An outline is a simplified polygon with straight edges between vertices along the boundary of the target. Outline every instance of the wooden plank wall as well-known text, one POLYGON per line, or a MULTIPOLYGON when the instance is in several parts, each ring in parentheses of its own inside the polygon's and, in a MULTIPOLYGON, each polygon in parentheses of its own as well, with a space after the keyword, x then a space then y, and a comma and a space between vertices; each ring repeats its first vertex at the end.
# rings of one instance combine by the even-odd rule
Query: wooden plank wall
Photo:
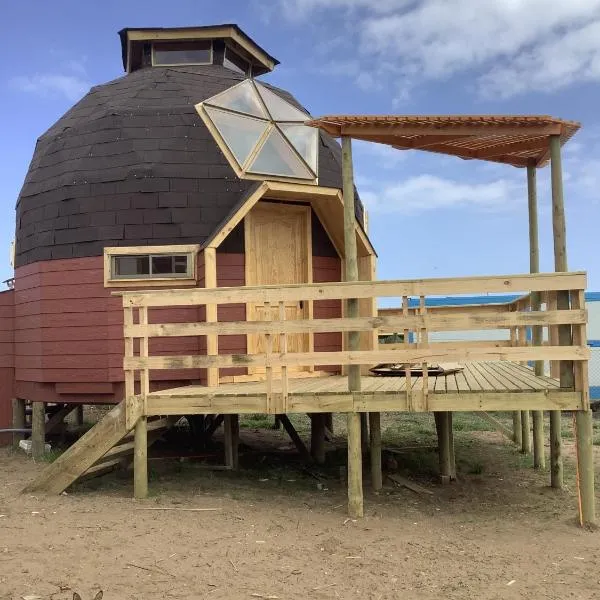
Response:
MULTIPOLYGON (((103 260, 101 256, 40 262, 16 269, 15 277, 15 364, 16 394, 27 399, 43 401, 82 401, 82 394, 86 402, 116 402, 122 400, 124 375, 122 368, 124 345, 122 332, 123 314, 120 298, 111 295, 115 288, 105 289, 103 283, 103 260)), ((164 338, 150 340, 150 352, 171 355, 200 352, 206 347, 203 338, 164 338)), ((187 322, 204 319, 202 307, 170 307, 149 310, 149 322, 187 322)), ((243 255, 220 254, 217 259, 222 275, 218 285, 241 285, 239 273, 243 273, 243 255)), ((171 387, 176 382, 183 384, 191 379, 201 383, 205 378, 204 369, 153 373, 154 387, 171 387)), ((245 336, 227 336, 238 340, 233 343, 223 343, 223 352, 245 352, 245 336)), ((229 320, 246 316, 225 306, 220 308, 223 318, 229 320)), ((198 285, 203 286, 204 264, 198 260, 198 285)))
MULTIPOLYGON (((12 407, 11 403, 14 393, 14 291, 10 290, 0 292, 0 428, 10 428, 12 421, 12 407)), ((11 440, 10 434, 0 434, 0 445, 8 444, 11 440)))
MULTIPOLYGON (((325 257, 313 256, 313 283, 323 283, 341 280, 341 261, 339 257, 325 257)), ((338 351, 342 350, 342 334, 338 332, 331 332, 327 333, 314 333, 314 352, 323 352, 338 351)), ((336 318, 341 318, 342 314, 342 305, 340 300, 325 300, 314 302, 313 314, 315 319, 336 318)), ((339 373, 340 367, 329 365, 322 366, 316 365, 314 370, 330 371, 328 372, 339 373)))

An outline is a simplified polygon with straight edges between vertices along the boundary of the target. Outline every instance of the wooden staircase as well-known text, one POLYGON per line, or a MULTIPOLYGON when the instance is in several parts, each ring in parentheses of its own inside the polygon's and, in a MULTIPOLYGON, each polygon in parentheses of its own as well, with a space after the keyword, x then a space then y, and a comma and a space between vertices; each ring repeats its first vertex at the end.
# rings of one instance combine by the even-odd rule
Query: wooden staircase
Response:
MULTIPOLYGON (((126 428, 125 403, 121 402, 112 409, 95 425, 44 470, 37 478, 24 488, 23 493, 33 493, 60 494, 78 479, 96 477, 121 467, 127 463, 134 450, 133 433, 126 428)), ((161 437, 163 433, 175 424, 179 417, 156 418, 148 423, 148 446, 161 437)))

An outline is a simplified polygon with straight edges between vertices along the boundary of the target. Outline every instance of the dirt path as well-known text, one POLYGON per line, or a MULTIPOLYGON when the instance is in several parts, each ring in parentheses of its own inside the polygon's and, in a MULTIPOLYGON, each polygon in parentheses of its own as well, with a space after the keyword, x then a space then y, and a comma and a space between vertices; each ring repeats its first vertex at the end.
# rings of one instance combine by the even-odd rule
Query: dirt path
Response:
POLYGON ((483 433, 477 437, 485 450, 483 474, 463 474, 459 482, 445 488, 430 484, 433 495, 417 495, 405 489, 389 488, 377 496, 367 492, 365 519, 351 522, 345 516, 345 488, 332 480, 325 490, 317 490, 315 480, 257 479, 253 473, 241 478, 191 469, 183 473, 157 473, 151 485, 153 497, 145 501, 132 501, 129 476, 95 491, 90 485, 63 496, 48 498, 20 495, 18 490, 42 468, 23 457, 0 450, 0 600, 18 599, 29 594, 55 600, 69 600, 77 589, 85 600, 102 588, 106 600, 170 598, 193 599, 311 598, 412 599, 591 599, 600 597, 600 534, 575 527, 576 501, 572 487, 557 493, 545 488, 547 475, 516 467, 517 454, 495 434, 483 433), (191 508, 218 508, 212 512, 139 510, 148 507, 191 508))

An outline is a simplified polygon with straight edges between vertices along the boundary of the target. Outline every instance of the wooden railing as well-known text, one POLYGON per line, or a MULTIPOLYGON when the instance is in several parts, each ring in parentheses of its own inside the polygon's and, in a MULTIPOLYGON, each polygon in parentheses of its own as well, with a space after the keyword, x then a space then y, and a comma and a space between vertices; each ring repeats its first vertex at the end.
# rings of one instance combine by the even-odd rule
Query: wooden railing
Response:
MULTIPOLYGON (((415 364, 501 360, 514 361, 566 361, 576 365, 573 389, 584 392, 589 354, 585 338, 586 315, 583 292, 586 281, 585 273, 540 274, 402 281, 384 281, 206 289, 202 288, 123 292, 125 352, 126 397, 147 396, 150 390, 150 376, 152 370, 260 367, 265 369, 267 395, 272 391, 275 369, 281 379, 281 392, 285 401, 288 388, 288 367, 330 365, 372 365, 378 363, 404 363, 415 364), (150 356, 149 338, 206 336, 215 335, 265 335, 264 351, 256 354, 150 356), (352 332, 395 331, 405 333, 403 346, 386 349, 381 346, 373 350, 309 352, 289 352, 287 346, 288 336, 299 333, 352 332), (396 313, 373 317, 286 320, 285 303, 323 300, 370 299, 383 297, 399 299, 402 307, 396 313), (267 309, 264 313, 278 316, 269 321, 154 323, 149 319, 149 311, 157 308, 231 304, 263 304, 267 309), (426 296, 434 295, 483 294, 488 293, 524 293, 523 298, 508 304, 434 308, 427 306, 426 296), (430 341, 430 332, 507 329, 511 332, 508 340, 492 340, 456 342, 430 341), (530 345, 525 331, 530 327, 548 328, 550 342, 539 346, 530 345), (571 308, 556 310, 556 294, 569 293, 571 308), (556 332, 559 327, 568 327, 573 340, 561 346, 556 332), (530 310, 531 292, 541 294, 544 310, 530 310), (410 308, 409 298, 418 298, 418 308, 410 308), (408 332, 414 332, 415 341, 409 341, 408 332), (273 349, 276 335, 279 348, 273 349)), ((428 386, 424 380, 422 388, 423 402, 427 400, 428 386)))

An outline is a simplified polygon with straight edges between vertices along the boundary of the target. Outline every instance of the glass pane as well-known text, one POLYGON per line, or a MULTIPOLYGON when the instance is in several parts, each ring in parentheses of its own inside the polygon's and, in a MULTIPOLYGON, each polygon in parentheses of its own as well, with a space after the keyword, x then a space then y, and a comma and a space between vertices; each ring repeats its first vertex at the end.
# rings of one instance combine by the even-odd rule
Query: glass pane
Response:
POLYGON ((188 274, 188 256, 174 256, 174 272, 179 274, 188 274))
POLYGON ((197 41, 195 42, 153 43, 153 65, 159 65, 188 64, 211 64, 211 41, 197 41))
POLYGON ((122 256, 114 257, 114 277, 135 277, 145 275, 149 275, 149 256, 122 256))
POLYGON ((292 177, 306 179, 312 179, 315 177, 298 158, 278 130, 274 128, 270 133, 260 151, 248 170, 250 172, 256 173, 292 177))
POLYGON ((229 47, 226 47, 224 56, 223 65, 227 68, 238 73, 246 75, 249 71, 249 63, 243 59, 238 55, 232 51, 231 51, 229 47))
POLYGON ((318 135, 318 130, 314 128, 298 124, 282 123, 278 123, 284 134, 303 158, 316 174, 317 171, 318 135))
POLYGON ((152 275, 158 275, 171 274, 174 272, 173 265, 173 256, 151 256, 152 268, 152 275))
POLYGON ((268 109, 273 120, 292 121, 304 121, 309 120, 310 116, 292 105, 261 84, 256 81, 256 85, 268 109))
POLYGON ((227 145, 235 157, 241 167, 253 149, 268 125, 267 121, 262 121, 257 119, 219 110, 205 105, 205 109, 227 145))
POLYGON ((264 118, 268 118, 262 106, 254 88, 251 82, 247 80, 211 98, 207 101, 209 104, 264 118))

